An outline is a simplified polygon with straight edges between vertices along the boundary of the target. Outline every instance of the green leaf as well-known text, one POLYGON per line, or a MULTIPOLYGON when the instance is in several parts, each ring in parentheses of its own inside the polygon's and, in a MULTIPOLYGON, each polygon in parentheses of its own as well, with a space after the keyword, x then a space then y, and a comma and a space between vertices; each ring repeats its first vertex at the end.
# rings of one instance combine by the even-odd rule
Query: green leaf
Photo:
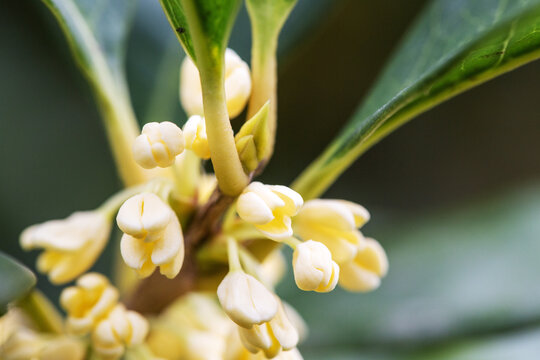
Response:
POLYGON ((124 73, 124 61, 126 40, 135 4, 134 0, 43 0, 56 17, 68 41, 75 59, 83 72, 94 85, 104 89, 109 86, 123 88, 125 84, 124 73))
POLYGON ((462 341, 439 347, 433 350, 425 351, 405 358, 409 360, 463 360, 467 359, 482 360, 505 360, 510 359, 533 360, 537 358, 540 353, 540 328, 536 328, 527 330, 521 330, 496 336, 490 336, 485 338, 472 340, 462 341))
POLYGON ((7 310, 7 305, 12 302, 26 295, 36 284, 36 278, 31 271, 17 261, 0 251, 0 316, 4 314, 7 310))
POLYGON ((205 48, 207 54, 212 56, 217 63, 223 56, 233 24, 241 4, 241 0, 223 0, 218 2, 210 0, 160 0, 168 19, 178 38, 185 50, 196 63, 198 63, 194 43, 195 41, 205 48))
POLYGON ((305 317, 311 332, 305 347, 366 347, 372 345, 388 348, 400 345, 410 347, 438 341, 512 328, 540 321, 540 262, 537 257, 540 252, 540 220, 540 186, 518 191, 478 205, 430 215, 414 221, 407 221, 401 224, 383 223, 378 227, 371 227, 365 234, 375 234, 387 252, 390 265, 389 272, 378 291, 366 294, 348 293, 338 289, 328 294, 316 294, 295 290, 292 273, 277 291, 305 317))
MULTIPOLYGON (((278 35, 286 20, 293 8, 296 4, 298 0, 246 0, 247 7, 252 23, 253 31, 256 37, 258 36, 260 41, 268 41, 278 35)), ((257 40, 255 40, 255 45, 257 45, 257 40)))
POLYGON ((294 183, 294 188, 307 198, 316 197, 323 193, 340 174, 359 156, 388 133, 420 113, 470 88, 540 57, 540 0, 511 1, 499 0, 433 0, 408 34, 365 101, 358 109, 346 127, 324 152, 294 183))
POLYGON ((79 67, 92 86, 103 117, 104 123, 120 175, 127 186, 139 183, 145 180, 145 174, 135 162, 131 153, 132 140, 140 133, 131 105, 124 72, 124 60, 127 36, 135 4, 134 0, 42 0, 50 9, 58 21, 67 39, 73 55, 79 67))
POLYGON ((191 37, 191 32, 188 25, 186 20, 185 13, 181 0, 160 0, 162 6, 171 26, 174 30, 178 39, 182 45, 187 54, 193 59, 195 59, 195 54, 191 37))
POLYGON ((540 328, 517 330, 499 335, 491 335, 465 340, 460 340, 441 345, 429 346, 425 349, 406 350, 386 349, 370 350, 339 347, 322 350, 314 348, 307 348, 302 352, 305 357, 311 360, 327 359, 340 360, 462 360, 506 360, 510 359, 529 360, 535 360, 540 352, 540 328))

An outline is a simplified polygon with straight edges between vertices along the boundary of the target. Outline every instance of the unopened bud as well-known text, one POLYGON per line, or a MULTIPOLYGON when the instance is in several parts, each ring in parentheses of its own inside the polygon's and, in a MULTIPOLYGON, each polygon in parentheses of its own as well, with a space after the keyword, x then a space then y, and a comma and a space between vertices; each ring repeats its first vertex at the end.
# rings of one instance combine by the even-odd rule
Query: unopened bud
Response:
POLYGON ((156 168, 156 166, 164 168, 174 164, 176 156, 184 151, 184 139, 182 131, 178 126, 171 122, 152 122, 144 125, 142 132, 135 140, 133 146, 133 152, 135 160, 140 166, 146 169, 156 168))
POLYGON ((304 239, 311 239, 322 243, 327 246, 331 253, 334 260, 339 263, 350 261, 364 242, 364 237, 357 229, 369 220, 369 214, 366 209, 361 206, 351 202, 340 200, 317 199, 306 202, 295 218, 293 224, 295 233, 304 239))
POLYGON ((271 239, 278 240, 288 237, 292 235, 291 220, 291 216, 295 216, 303 203, 303 199, 299 194, 287 187, 278 185, 265 185, 259 182, 252 182, 237 199, 237 210, 238 214, 244 221, 254 224, 258 230, 271 239))
POLYGON ((381 280, 386 274, 388 270, 388 260, 385 252, 381 245, 375 240, 370 238, 366 238, 366 245, 359 249, 354 259, 341 265, 339 281, 340 286, 347 290, 357 292, 366 292, 371 291, 379 287, 381 280))
POLYGON ((327 292, 332 291, 336 286, 339 276, 339 267, 332 259, 331 253, 326 246, 319 242, 309 240, 298 245, 295 250, 293 256, 293 265, 294 275, 297 286, 301 289, 306 291, 327 292))
POLYGON ((203 159, 210 159, 210 151, 206 131, 206 127, 204 118, 198 115, 192 115, 188 120, 184 126, 184 133, 185 145, 187 149, 191 150, 199 157, 203 159))
POLYGON ((219 300, 224 310, 232 320, 242 327, 249 328, 255 324, 260 324, 273 318, 277 311, 278 305, 273 294, 261 283, 252 276, 244 273, 243 271, 237 270, 228 273, 219 286, 217 292, 219 300))
POLYGON ((136 270, 141 277, 148 277, 159 265, 161 273, 169 278, 174 278, 179 272, 183 263, 184 255, 184 244, 182 230, 178 219, 170 207, 157 196, 151 193, 142 193, 127 200, 120 209, 117 218, 118 227, 125 233, 122 237, 120 247, 122 256, 127 265, 136 270))
POLYGON ((117 303, 119 296, 118 292, 103 275, 96 273, 88 273, 78 279, 75 286, 64 289, 59 300, 61 305, 67 313, 67 327, 70 332, 77 335, 82 335, 90 332, 101 319, 106 316, 109 312, 117 303))
POLYGON ((93 348, 100 356, 106 360, 114 360, 120 358, 124 352, 126 347, 141 344, 144 340, 148 332, 149 327, 146 319, 136 312, 126 310, 123 305, 119 304, 108 314, 106 318, 100 321, 92 335, 93 348))
POLYGON ((267 358, 272 358, 279 354, 281 350, 291 350, 295 348, 299 339, 298 332, 288 319, 282 305, 279 304, 277 313, 271 320, 260 325, 255 325, 249 329, 240 327, 239 330, 241 341, 249 352, 256 353, 262 350, 267 358))

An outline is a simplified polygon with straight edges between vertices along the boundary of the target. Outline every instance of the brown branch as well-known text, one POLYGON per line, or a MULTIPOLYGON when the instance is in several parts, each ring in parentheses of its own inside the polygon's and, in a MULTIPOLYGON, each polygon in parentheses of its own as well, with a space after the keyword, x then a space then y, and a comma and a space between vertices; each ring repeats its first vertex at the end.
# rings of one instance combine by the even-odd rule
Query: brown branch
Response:
POLYGON ((221 220, 224 213, 234 200, 234 197, 227 196, 216 190, 205 205, 198 208, 184 237, 185 247, 185 254, 184 263, 181 272, 173 279, 169 279, 162 275, 157 271, 147 278, 141 281, 133 292, 128 297, 125 302, 126 306, 141 313, 159 313, 177 298, 193 289, 196 283, 197 266, 195 258, 195 251, 215 234, 219 233, 221 225, 221 220))

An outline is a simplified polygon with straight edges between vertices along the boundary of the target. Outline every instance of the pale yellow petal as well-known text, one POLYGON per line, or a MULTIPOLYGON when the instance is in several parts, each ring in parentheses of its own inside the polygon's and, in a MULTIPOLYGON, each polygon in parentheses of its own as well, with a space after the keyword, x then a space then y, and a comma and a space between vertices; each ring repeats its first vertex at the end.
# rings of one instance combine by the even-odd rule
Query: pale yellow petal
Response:
POLYGON ((152 261, 155 265, 161 265, 169 262, 175 258, 182 251, 182 259, 183 257, 184 243, 182 231, 180 224, 176 216, 173 214, 169 223, 165 229, 163 235, 160 239, 155 241, 152 251, 151 257, 152 261))
POLYGON ((264 201, 260 196, 253 192, 246 192, 239 196, 236 205, 238 214, 244 221, 255 224, 264 224, 268 223, 274 219, 274 216, 271 209, 264 201))

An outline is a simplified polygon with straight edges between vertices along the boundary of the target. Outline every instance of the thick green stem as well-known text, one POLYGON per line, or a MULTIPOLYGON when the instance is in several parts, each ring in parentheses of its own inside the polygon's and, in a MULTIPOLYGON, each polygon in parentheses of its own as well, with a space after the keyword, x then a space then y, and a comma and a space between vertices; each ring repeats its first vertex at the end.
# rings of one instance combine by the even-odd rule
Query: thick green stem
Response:
POLYGON ((203 96, 203 102, 207 136, 211 155, 212 162, 220 190, 226 195, 233 196, 239 195, 248 183, 248 177, 244 172, 236 147, 233 131, 230 122, 226 102, 224 84, 224 56, 225 46, 218 45, 208 40, 203 28, 195 0, 183 0, 182 3, 191 32, 197 67, 199 71, 203 96))
POLYGON ((220 189, 224 194, 232 196, 239 195, 248 183, 248 178, 244 172, 236 147, 233 131, 229 120, 224 91, 224 74, 222 68, 218 71, 206 73, 201 70, 201 83, 203 91, 203 99, 206 128, 212 163, 220 189))

